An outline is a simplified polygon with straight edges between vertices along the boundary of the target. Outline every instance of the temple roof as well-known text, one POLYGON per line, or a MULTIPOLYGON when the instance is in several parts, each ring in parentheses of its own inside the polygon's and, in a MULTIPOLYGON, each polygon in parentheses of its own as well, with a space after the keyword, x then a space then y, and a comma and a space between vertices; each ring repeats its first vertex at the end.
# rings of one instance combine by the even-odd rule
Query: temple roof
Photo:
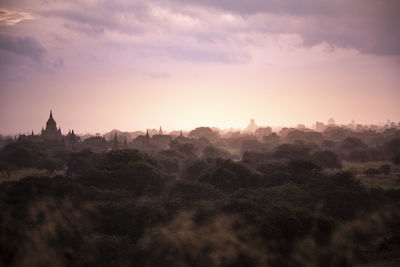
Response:
POLYGON ((50 110, 50 116, 47 122, 46 121, 46 126, 51 125, 52 125, 56 126, 56 122, 53 117, 52 112, 52 110, 50 110))

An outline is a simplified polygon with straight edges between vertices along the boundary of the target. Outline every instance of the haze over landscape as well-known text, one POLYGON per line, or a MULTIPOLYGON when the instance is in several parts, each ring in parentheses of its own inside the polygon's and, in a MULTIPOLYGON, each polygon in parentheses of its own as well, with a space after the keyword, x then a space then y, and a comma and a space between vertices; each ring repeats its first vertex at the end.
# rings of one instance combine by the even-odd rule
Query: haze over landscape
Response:
POLYGON ((32 130, 38 132, 49 109, 54 109, 63 129, 76 129, 80 133, 106 132, 115 128, 123 130, 143 130, 161 125, 168 130, 184 129, 189 130, 199 126, 212 126, 222 128, 244 128, 252 117, 261 125, 278 126, 294 126, 300 123, 311 126, 315 121, 325 121, 332 116, 340 123, 347 124, 353 119, 362 124, 376 124, 399 120, 400 74, 399 0, 316 1, 186 1, 174 0, 140 1, 4 1, 0 2, 0 134, 15 134, 32 130))
POLYGON ((400 260, 400 0, 23 0, 0 0, 0 266, 15 267, 126 266, 149 267, 171 266, 216 267, 399 267, 400 260))

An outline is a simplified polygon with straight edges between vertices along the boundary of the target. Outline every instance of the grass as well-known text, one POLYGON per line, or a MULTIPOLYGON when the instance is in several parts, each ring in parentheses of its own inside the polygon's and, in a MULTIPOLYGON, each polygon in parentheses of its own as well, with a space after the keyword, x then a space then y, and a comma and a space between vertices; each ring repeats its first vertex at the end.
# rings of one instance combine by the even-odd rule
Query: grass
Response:
POLYGON ((400 190, 400 180, 399 176, 395 175, 390 175, 386 177, 382 178, 377 176, 378 177, 369 177, 365 175, 360 175, 355 177, 366 187, 371 188, 380 188, 386 190, 394 189, 396 190, 400 190))
POLYGON ((400 168, 389 161, 380 161, 360 162, 354 162, 344 161, 342 162, 343 166, 343 170, 352 172, 355 175, 364 175, 364 171, 371 168, 375 168, 379 169, 382 165, 390 165, 393 173, 400 173, 400 168))
POLYGON ((396 189, 400 190, 400 167, 395 165, 388 161, 382 161, 360 162, 351 162, 345 161, 342 162, 344 171, 348 171, 352 172, 361 183, 365 186, 369 188, 381 188, 385 190, 396 189), (371 176, 372 175, 365 175, 364 171, 368 169, 373 168, 379 169, 383 165, 387 164, 391 166, 391 173, 388 175, 383 175, 383 174, 371 176))

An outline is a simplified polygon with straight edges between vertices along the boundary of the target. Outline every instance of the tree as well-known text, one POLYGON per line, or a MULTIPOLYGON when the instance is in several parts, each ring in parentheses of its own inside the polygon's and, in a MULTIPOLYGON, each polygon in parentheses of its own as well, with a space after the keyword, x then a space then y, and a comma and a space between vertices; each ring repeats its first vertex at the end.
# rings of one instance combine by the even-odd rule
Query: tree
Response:
POLYGON ((396 138, 394 139, 393 139, 387 143, 385 145, 386 150, 389 155, 390 158, 395 159, 397 158, 397 162, 399 162, 400 160, 400 138, 396 138))
POLYGON ((350 153, 350 159, 351 161, 366 162, 370 159, 370 156, 368 152, 364 150, 355 150, 350 153))
POLYGON ((304 160, 294 160, 289 162, 288 167, 291 172, 296 174, 301 173, 308 173, 314 171, 320 171, 321 169, 321 167, 310 161, 304 160))
POLYGON ((253 139, 249 140, 245 140, 242 144, 242 146, 241 150, 244 151, 255 151, 262 152, 264 149, 263 144, 256 140, 252 140, 253 139))
POLYGON ((205 158, 230 158, 230 154, 228 151, 221 149, 218 148, 212 145, 209 145, 204 148, 202 155, 205 158))
POLYGON ((279 136, 274 132, 268 135, 263 137, 263 141, 266 142, 275 143, 277 144, 281 142, 281 140, 279 136))
POLYGON ((400 165, 400 153, 396 155, 392 158, 393 163, 396 164, 400 165))
POLYGON ((336 142, 335 142, 331 140, 325 140, 322 142, 322 146, 328 148, 328 149, 332 149, 336 146, 336 142))
POLYGON ((381 166, 380 166, 379 170, 386 176, 390 174, 391 170, 391 166, 389 164, 385 164, 381 166))
POLYGON ((341 148, 347 150, 352 150, 366 148, 367 146, 361 139, 354 137, 347 137, 349 138, 345 138, 342 143, 341 148))
POLYGON ((322 141, 322 134, 318 132, 309 132, 297 130, 292 130, 287 134, 286 139, 288 142, 292 142, 296 140, 302 140, 308 142, 318 142, 322 141))
POLYGON ((37 158, 33 152, 29 149, 25 147, 19 146, 9 152, 7 160, 19 168, 31 168, 35 166, 36 160, 37 158))
POLYGON ((171 149, 182 154, 186 156, 195 156, 196 151, 196 147, 191 143, 187 142, 181 142, 175 139, 176 140, 171 141, 171 142, 169 145, 171 149))
POLYGON ((312 149, 303 144, 281 144, 283 145, 278 146, 274 153, 273 152, 273 157, 277 159, 301 160, 308 158, 311 150, 312 149))
POLYGON ((273 132, 272 131, 271 127, 261 127, 257 129, 256 128, 255 135, 258 136, 262 136, 264 137, 269 135, 273 132))
POLYGON ((215 131, 214 131, 209 127, 199 127, 193 130, 189 133, 189 137, 198 138, 202 137, 206 138, 211 141, 213 141, 219 138, 219 133, 215 131))
POLYGON ((258 182, 257 176, 247 167, 243 164, 235 162, 231 160, 218 159, 214 160, 209 159, 196 162, 190 166, 186 171, 185 179, 198 182, 209 184, 214 186, 223 191, 231 192, 236 190, 240 188, 245 188, 254 185, 258 182))
POLYGON ((91 149, 85 149, 79 152, 71 153, 70 158, 67 165, 67 174, 70 175, 82 174, 83 173, 94 168, 96 163, 97 155, 90 150, 91 149))
POLYGON ((334 152, 327 150, 323 151, 318 151, 312 154, 311 157, 312 161, 323 168, 342 168, 342 165, 337 156, 334 152))
POLYGON ((63 162, 59 160, 50 158, 45 158, 47 159, 40 160, 37 165, 37 167, 41 169, 45 169, 52 173, 56 170, 61 170, 65 168, 65 166, 63 162))

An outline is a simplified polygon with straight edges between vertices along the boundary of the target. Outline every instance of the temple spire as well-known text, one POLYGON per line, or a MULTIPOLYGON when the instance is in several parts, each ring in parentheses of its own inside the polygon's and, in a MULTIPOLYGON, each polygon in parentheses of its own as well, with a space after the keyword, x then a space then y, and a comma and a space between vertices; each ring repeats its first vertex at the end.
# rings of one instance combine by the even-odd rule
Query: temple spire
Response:
POLYGON ((150 143, 150 137, 148 129, 147 129, 145 137, 144 135, 143 144, 145 145, 149 145, 150 143))

